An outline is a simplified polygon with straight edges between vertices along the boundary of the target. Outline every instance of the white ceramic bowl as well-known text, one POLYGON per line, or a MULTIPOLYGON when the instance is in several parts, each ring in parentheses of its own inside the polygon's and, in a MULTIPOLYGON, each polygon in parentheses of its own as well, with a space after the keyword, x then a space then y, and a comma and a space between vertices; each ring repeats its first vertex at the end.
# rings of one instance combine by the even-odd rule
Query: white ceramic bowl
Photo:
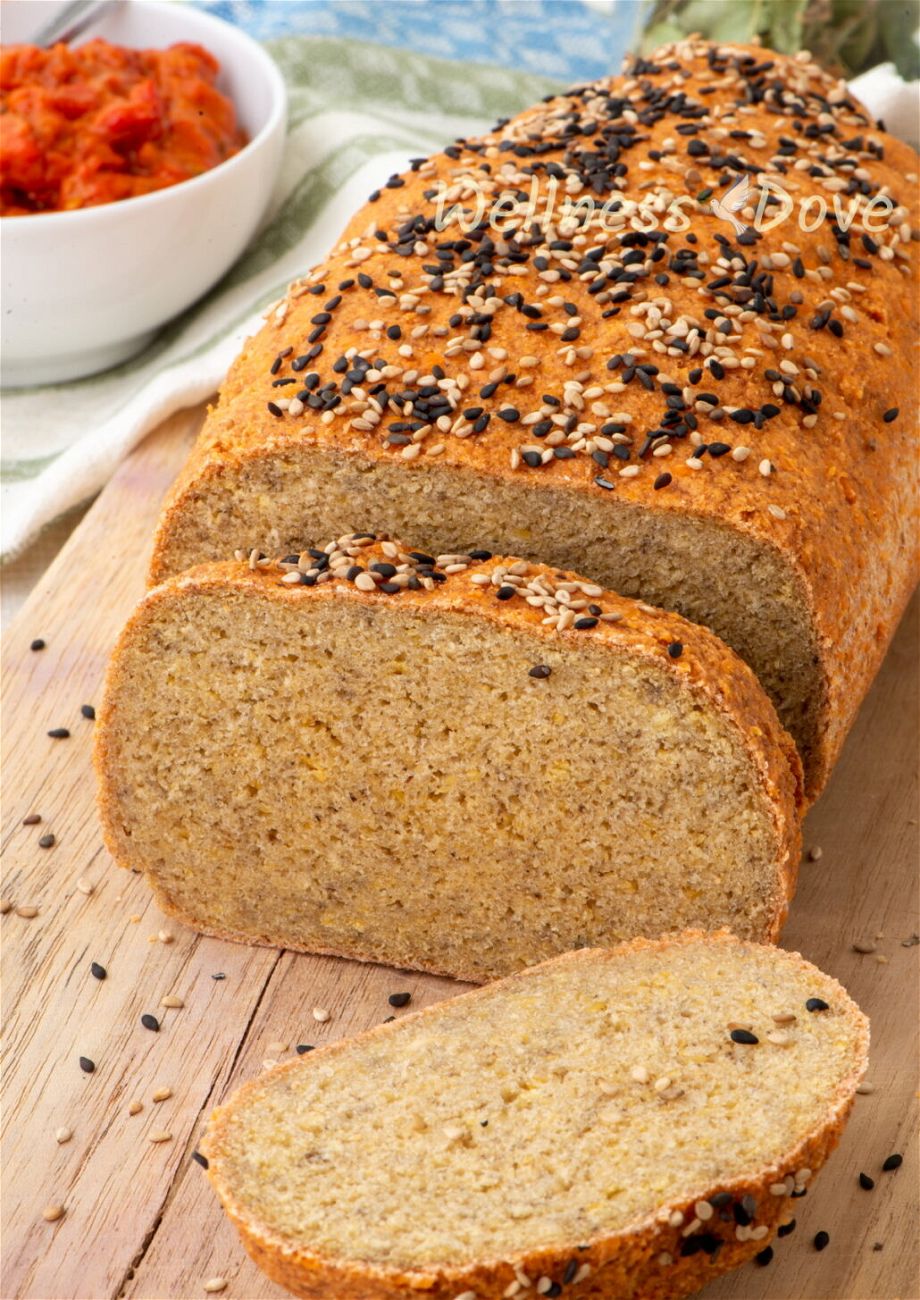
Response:
MULTIPOLYGON (((161 48, 182 40, 196 42, 208 49, 222 65, 217 87, 231 98, 250 141, 237 155, 198 177, 147 195, 80 210, 0 218, 0 309, 0 365, 3 387, 61 382, 110 367, 140 351, 158 328, 202 296, 236 260, 254 234, 266 209, 281 163, 286 121, 286 88, 276 65, 257 43, 235 27, 187 5, 131 1, 106 13, 78 42, 96 35, 131 48, 161 48)), ((4 43, 23 38, 16 31, 9 0, 4 5, 4 43)))

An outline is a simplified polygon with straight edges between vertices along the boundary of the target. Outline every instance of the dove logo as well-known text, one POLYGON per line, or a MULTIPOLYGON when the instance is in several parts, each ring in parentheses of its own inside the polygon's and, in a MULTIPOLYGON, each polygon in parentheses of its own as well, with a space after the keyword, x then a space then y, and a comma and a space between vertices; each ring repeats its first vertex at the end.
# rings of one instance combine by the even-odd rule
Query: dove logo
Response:
POLYGON ((712 213, 719 219, 731 225, 739 236, 745 233, 747 227, 735 214, 741 211, 750 204, 755 192, 747 174, 743 174, 731 186, 722 197, 711 199, 709 206, 712 213))

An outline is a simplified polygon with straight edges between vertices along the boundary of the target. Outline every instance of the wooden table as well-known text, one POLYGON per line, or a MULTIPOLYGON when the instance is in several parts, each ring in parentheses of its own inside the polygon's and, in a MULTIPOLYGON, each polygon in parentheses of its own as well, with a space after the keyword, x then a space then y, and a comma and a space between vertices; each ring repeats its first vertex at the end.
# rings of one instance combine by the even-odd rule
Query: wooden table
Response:
MULTIPOLYGON (((212 1105, 262 1069, 271 1044, 325 1043, 383 1020, 393 986, 411 989, 416 1008, 458 989, 453 982, 326 958, 312 958, 204 939, 160 916, 141 877, 116 870, 103 849, 94 813, 90 749, 92 722, 81 717, 80 705, 98 701, 107 652, 142 587, 150 536, 160 497, 181 463, 202 414, 196 410, 171 419, 132 455, 80 523, 5 636, 4 711, 3 895, 14 907, 1 917, 6 1067, 3 1118, 3 1296, 38 1300, 195 1297, 215 1274, 229 1280, 224 1295, 262 1300, 284 1294, 250 1264, 192 1155, 212 1105), (161 1017, 156 1035, 139 1024, 144 1011, 161 1017), (52 1202, 67 1210, 55 1223, 42 1218, 52 1202), (326 1025, 311 1018, 316 1004, 333 1012, 326 1025), (182 1010, 160 1006, 167 993, 185 1001, 182 1010), (71 728, 67 741, 46 737, 56 725, 71 728), (91 977, 92 960, 107 968, 104 982, 91 977), (80 1070, 80 1056, 96 1062, 92 1075, 80 1070), (36 811, 43 822, 26 828, 22 818, 36 811), (52 849, 38 847, 47 831, 57 838, 52 849), (168 1100, 152 1102, 160 1087, 173 1090, 168 1100), (28 648, 36 636, 48 643, 39 653, 28 648), (55 1140, 61 1127, 73 1130, 69 1142, 55 1140), (39 909, 32 919, 16 914, 19 907, 39 909)), ((872 1095, 860 1096, 840 1150, 807 1198, 797 1202, 797 1231, 780 1242, 769 1267, 748 1266, 707 1289, 708 1300, 910 1300, 918 1295, 917 1103, 918 945, 918 840, 916 787, 917 605, 915 600, 854 729, 829 788, 807 821, 806 842, 821 858, 803 863, 799 893, 783 940, 843 981, 873 1020, 872 1095), (880 1173, 883 1159, 896 1150, 906 1155, 898 1173, 880 1173), (819 1228, 831 1233, 830 1247, 818 1255, 811 1242, 819 1228), (860 1169, 877 1179, 871 1193, 858 1188, 860 1169), (876 942, 876 953, 858 954, 852 943, 876 942)))

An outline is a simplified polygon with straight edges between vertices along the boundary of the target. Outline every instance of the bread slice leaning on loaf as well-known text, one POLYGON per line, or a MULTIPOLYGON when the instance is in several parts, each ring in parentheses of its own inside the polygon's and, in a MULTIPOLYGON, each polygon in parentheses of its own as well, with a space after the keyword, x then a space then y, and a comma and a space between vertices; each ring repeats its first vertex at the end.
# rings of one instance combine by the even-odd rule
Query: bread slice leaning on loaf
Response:
POLYGON ((281 554, 360 526, 407 538, 435 553, 480 546, 560 566, 709 626, 754 668, 803 756, 809 797, 820 792, 917 579, 916 387, 918 159, 914 151, 879 128, 846 86, 805 57, 689 39, 627 64, 625 76, 577 87, 522 113, 479 139, 462 140, 396 178, 357 213, 326 260, 296 283, 236 361, 161 518, 151 571, 155 582, 244 544, 281 554), (750 223, 764 193, 771 201, 761 230, 750 223), (465 223, 437 224, 456 206, 465 223))
POLYGON ((776 939, 786 913, 799 858, 799 759, 751 671, 713 635, 679 617, 625 600, 571 575, 512 559, 464 555, 435 557, 365 535, 348 537, 300 558, 205 565, 156 589, 140 604, 114 652, 95 733, 105 841, 119 864, 143 869, 166 910, 211 934, 314 952, 327 952, 484 981, 566 950, 682 928, 728 926, 747 938, 776 939))
POLYGON ((578 951, 316 1052, 247 1083, 213 1114, 203 1147, 213 1185, 257 1265, 296 1295, 317 1300, 493 1300, 551 1295, 585 1300, 677 1300, 764 1249, 839 1139, 868 1059, 868 1022, 840 985, 795 954, 718 935, 685 934, 652 942, 639 940, 615 949, 578 951))

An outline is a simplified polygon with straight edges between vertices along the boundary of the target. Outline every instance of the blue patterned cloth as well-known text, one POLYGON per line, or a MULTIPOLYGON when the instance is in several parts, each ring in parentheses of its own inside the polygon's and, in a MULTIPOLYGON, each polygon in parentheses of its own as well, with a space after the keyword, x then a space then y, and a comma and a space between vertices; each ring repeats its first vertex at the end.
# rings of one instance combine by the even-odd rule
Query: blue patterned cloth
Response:
POLYGON ((404 48, 442 58, 511 67, 569 82, 615 74, 638 26, 643 7, 641 0, 617 0, 602 7, 589 5, 580 0, 194 0, 201 7, 240 26, 258 40, 309 35, 353 39, 404 48))

